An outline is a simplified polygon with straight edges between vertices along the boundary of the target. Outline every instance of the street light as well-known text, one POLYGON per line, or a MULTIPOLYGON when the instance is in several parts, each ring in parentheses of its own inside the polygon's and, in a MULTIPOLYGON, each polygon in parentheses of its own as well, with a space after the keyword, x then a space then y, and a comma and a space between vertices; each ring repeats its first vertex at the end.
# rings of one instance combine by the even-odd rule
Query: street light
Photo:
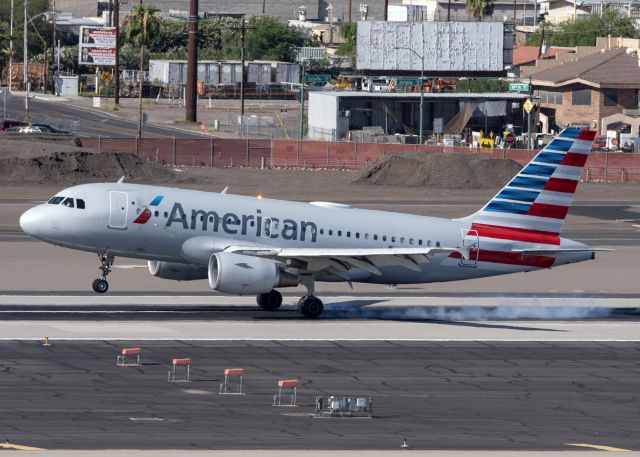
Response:
POLYGON ((418 57, 421 61, 420 84, 420 91, 419 126, 419 143, 422 144, 424 139, 423 134, 423 127, 424 105, 424 87, 423 83, 424 75, 424 56, 419 54, 413 49, 410 47, 396 47, 393 49, 403 49, 408 50, 418 57))

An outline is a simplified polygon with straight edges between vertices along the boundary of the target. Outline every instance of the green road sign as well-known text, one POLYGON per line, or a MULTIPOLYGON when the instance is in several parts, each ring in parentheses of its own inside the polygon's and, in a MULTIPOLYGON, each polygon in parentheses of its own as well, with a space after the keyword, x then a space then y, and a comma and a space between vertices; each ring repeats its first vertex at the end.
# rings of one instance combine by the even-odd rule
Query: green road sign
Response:
POLYGON ((406 87, 415 86, 419 85, 419 79, 397 79, 396 82, 396 87, 406 87))
POLYGON ((529 84, 525 83, 510 83, 509 86, 509 91, 520 92, 524 91, 528 92, 529 90, 529 84))
POLYGON ((324 74, 305 74, 304 77, 304 82, 307 83, 327 83, 330 81, 331 77, 330 75, 324 74))

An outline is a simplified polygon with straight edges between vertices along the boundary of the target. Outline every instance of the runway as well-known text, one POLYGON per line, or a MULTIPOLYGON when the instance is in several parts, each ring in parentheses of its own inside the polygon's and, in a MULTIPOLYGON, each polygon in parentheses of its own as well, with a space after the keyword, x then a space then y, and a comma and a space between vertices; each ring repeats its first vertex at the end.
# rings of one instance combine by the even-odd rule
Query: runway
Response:
POLYGON ((115 356, 121 347, 139 343, 102 341, 55 342, 48 349, 33 341, 4 342, 0 387, 5 395, 0 413, 0 425, 10 440, 48 449, 272 449, 396 449, 404 435, 415 449, 568 450, 567 443, 597 443, 624 449, 640 449, 637 427, 640 343, 404 342, 222 342, 170 341, 144 341, 142 367, 115 367, 115 356), (373 396, 374 419, 313 417, 315 396, 332 394, 373 396), (278 379, 300 379, 298 408, 271 407, 278 379), (217 394, 225 367, 245 367, 244 396, 222 396, 217 394), (192 357, 192 383, 167 383, 168 364, 172 357, 192 357))

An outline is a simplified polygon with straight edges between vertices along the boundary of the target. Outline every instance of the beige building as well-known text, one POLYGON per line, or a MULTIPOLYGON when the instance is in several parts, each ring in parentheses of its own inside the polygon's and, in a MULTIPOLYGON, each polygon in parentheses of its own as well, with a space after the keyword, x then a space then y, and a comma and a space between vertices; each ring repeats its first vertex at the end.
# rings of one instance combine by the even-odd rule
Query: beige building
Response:
POLYGON ((532 75, 532 84, 536 95, 540 97, 540 112, 549 118, 550 127, 556 126, 560 128, 571 125, 583 125, 598 129, 603 118, 629 110, 638 109, 638 95, 640 88, 640 63, 637 50, 626 48, 614 48, 588 55, 536 73, 532 75))

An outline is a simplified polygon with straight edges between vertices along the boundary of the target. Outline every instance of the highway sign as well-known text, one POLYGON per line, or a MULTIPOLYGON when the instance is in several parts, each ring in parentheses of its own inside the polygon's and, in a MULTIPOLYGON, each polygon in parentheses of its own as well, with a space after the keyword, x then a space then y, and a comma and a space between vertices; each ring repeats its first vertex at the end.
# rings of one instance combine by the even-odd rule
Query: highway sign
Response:
POLYGON ((331 76, 327 74, 305 74, 304 77, 304 82, 307 83, 327 83, 331 80, 331 76))
POLYGON ((509 91, 521 92, 525 91, 529 92, 529 84, 525 83, 510 83, 509 86, 509 91))
POLYGON ((528 98, 524 104, 524 108, 528 114, 529 113, 530 113, 534 105, 530 99, 529 100, 528 98))
POLYGON ((396 82, 396 87, 406 87, 415 86, 419 85, 419 79, 397 79, 396 82))

